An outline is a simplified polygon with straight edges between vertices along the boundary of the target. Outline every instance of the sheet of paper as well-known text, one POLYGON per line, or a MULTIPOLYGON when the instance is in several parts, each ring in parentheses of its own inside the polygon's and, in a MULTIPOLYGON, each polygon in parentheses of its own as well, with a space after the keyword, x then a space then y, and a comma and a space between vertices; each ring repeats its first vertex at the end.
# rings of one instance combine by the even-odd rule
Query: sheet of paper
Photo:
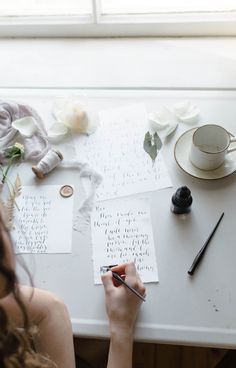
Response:
POLYGON ((101 173, 103 177, 103 181, 97 190, 96 197, 97 200, 103 200, 156 190, 172 186, 171 181, 162 157, 161 153, 159 153, 154 165, 151 159, 143 148, 144 136, 148 129, 148 119, 144 104, 138 104, 130 106, 106 110, 99 113, 100 125, 96 132, 93 135, 77 138, 75 142, 78 157, 88 163, 95 169, 101 173))
POLYGON ((100 272, 100 267, 104 266, 124 263, 134 261, 143 282, 157 282, 158 278, 157 265, 153 237, 151 224, 149 203, 148 199, 143 198, 141 199, 120 199, 100 202, 96 203, 91 218, 91 224, 93 251, 94 271, 94 280, 95 284, 101 283, 100 272))
POLYGON ((60 185, 41 185, 39 186, 23 186, 21 195, 17 199, 17 203, 19 211, 15 207, 14 216, 14 227, 12 234, 16 253, 70 253, 72 246, 72 231, 73 209, 73 196, 65 198, 60 195, 60 185))

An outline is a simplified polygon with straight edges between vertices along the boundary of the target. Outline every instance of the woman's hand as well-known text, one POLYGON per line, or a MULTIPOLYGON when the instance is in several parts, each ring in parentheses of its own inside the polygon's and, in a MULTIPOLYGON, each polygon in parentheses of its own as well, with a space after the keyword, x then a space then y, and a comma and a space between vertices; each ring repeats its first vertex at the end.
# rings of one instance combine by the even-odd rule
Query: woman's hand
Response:
MULTIPOLYGON (((111 337, 107 368, 132 368, 133 335, 134 327, 140 306, 142 302, 137 296, 124 285, 113 279, 112 272, 110 271, 102 276, 102 281, 104 286, 106 299, 106 307, 109 320, 111 337)), ((128 263, 130 264, 125 264, 114 267, 110 270, 117 273, 132 287, 144 296, 145 292, 145 288, 136 271, 134 263, 128 263)))
MULTIPOLYGON (((102 276, 102 281, 104 286, 106 299, 106 307, 110 325, 111 332, 121 332, 126 333, 133 334, 133 331, 140 306, 142 302, 134 293, 128 289, 125 285, 121 284, 112 277, 112 272, 110 271, 103 275, 102 276)), ((140 279, 135 267, 134 263, 130 263, 126 264, 123 264, 112 268, 111 270, 119 274, 125 281, 142 295, 146 294, 145 293, 145 288, 143 284, 140 279)))

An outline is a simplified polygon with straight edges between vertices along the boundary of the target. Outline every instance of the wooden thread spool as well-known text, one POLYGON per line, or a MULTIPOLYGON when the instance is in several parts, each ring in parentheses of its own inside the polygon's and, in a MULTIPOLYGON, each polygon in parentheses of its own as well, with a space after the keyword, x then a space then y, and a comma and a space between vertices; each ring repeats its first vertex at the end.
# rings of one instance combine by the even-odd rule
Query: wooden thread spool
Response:
POLYGON ((39 162, 37 165, 32 167, 32 170, 36 176, 40 179, 43 179, 45 175, 52 171, 55 167, 57 167, 62 160, 63 160, 63 156, 62 155, 59 151, 52 149, 47 152, 47 153, 39 162))

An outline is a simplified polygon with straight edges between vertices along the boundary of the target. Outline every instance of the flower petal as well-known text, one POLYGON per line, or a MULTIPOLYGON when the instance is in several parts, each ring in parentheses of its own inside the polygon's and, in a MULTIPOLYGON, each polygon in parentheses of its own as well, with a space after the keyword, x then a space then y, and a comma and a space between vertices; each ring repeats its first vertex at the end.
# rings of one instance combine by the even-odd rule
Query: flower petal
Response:
POLYGON ((182 101, 174 105, 174 108, 175 114, 178 120, 188 124, 192 124, 197 123, 199 118, 200 110, 197 106, 190 101, 186 100, 184 101, 182 101))
POLYGON ((17 130, 18 130, 21 135, 25 137, 30 137, 34 135, 37 130, 37 123, 34 117, 30 116, 28 116, 20 119, 16 119, 16 120, 12 122, 12 127, 17 130))
POLYGON ((178 123, 173 123, 169 125, 166 130, 165 130, 163 135, 165 138, 172 134, 176 129, 178 127, 178 123))
POLYGON ((68 128, 63 124, 58 122, 55 123, 54 122, 48 130, 48 136, 50 140, 55 142, 58 141, 59 141, 65 137, 68 132, 68 128))
POLYGON ((155 130, 159 130, 164 129, 169 125, 173 123, 175 119, 173 114, 171 110, 165 106, 163 106, 158 110, 150 113, 149 115, 149 119, 151 123, 151 127, 155 130))

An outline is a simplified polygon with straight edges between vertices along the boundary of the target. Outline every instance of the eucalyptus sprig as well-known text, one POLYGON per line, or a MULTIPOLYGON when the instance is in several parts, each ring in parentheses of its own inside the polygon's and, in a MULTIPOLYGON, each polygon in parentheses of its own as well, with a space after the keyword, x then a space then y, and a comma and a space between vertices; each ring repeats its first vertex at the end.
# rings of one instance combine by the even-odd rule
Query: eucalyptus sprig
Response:
POLYGON ((2 177, 1 181, 3 185, 4 184, 7 178, 8 173, 12 165, 16 162, 24 157, 24 146, 21 144, 17 142, 15 144, 6 148, 3 152, 3 157, 8 160, 8 163, 5 169, 1 165, 2 177))
POLYGON ((148 153, 152 160, 153 164, 154 165, 156 157, 162 146, 162 142, 160 138, 156 132, 153 134, 152 134, 148 131, 145 135, 143 146, 144 150, 148 153))

